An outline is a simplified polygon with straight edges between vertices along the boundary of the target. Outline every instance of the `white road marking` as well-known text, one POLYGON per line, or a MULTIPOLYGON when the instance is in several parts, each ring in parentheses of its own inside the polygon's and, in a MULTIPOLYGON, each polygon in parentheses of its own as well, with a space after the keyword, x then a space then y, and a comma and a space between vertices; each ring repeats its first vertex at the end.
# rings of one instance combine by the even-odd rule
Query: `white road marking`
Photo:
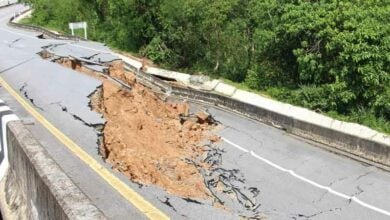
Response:
POLYGON ((364 207, 382 214, 388 216, 390 216, 390 212, 369 204, 362 201, 354 196, 351 196, 338 192, 327 186, 322 185, 304 177, 298 174, 297 174, 292 170, 287 169, 280 166, 267 159, 260 156, 254 152, 246 149, 223 137, 221 137, 222 140, 228 144, 234 147, 243 152, 248 153, 255 158, 283 172, 284 172, 288 173, 294 177, 300 180, 318 188, 325 190, 334 195, 340 197, 344 199, 353 201, 360 205, 364 207))

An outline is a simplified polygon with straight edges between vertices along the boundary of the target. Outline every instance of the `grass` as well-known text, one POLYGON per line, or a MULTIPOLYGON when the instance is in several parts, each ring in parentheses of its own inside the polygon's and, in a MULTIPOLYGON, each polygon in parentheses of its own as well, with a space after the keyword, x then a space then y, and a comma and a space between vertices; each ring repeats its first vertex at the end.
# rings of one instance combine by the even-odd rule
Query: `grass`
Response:
POLYGON ((31 17, 26 17, 22 19, 17 23, 23 24, 30 25, 32 24, 32 22, 31 17))

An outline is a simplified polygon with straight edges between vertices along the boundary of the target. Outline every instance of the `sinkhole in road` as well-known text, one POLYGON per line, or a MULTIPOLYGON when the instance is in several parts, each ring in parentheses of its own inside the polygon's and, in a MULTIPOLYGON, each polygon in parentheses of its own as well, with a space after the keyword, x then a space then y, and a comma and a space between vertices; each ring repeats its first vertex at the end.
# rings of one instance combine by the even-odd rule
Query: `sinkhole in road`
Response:
POLYGON ((204 184, 203 179, 197 168, 187 161, 197 160, 205 150, 200 144, 205 139, 215 140, 216 138, 210 132, 216 125, 200 118, 189 114, 188 103, 166 103, 142 86, 133 84, 132 91, 124 90, 109 81, 103 81, 103 85, 93 97, 91 105, 94 110, 101 113, 106 120, 104 131, 104 139, 100 149, 101 154, 114 168, 128 176, 132 180, 141 184, 152 184, 160 186, 170 193, 183 197, 202 199, 206 199, 210 196, 204 184))
MULTIPOLYGON (((260 214, 257 210, 260 205, 257 201, 260 192, 257 188, 246 186, 245 179, 240 171, 236 169, 231 170, 222 168, 222 157, 225 151, 219 145, 220 137, 215 134, 222 126, 206 111, 191 112, 189 104, 184 101, 167 101, 166 96, 158 93, 138 82, 135 74, 125 70, 122 61, 113 61, 100 64, 105 67, 104 72, 97 72, 86 65, 80 60, 61 57, 56 58, 47 53, 41 53, 42 57, 69 68, 96 78, 102 81, 102 85, 89 96, 91 109, 101 114, 106 122, 104 126, 100 126, 99 153, 112 168, 124 174, 132 181, 138 184, 141 188, 145 185, 156 185, 173 195, 180 197, 187 202, 201 205, 207 203, 219 208, 236 213, 243 217, 248 217, 255 219, 260 214), (123 82, 128 86, 123 88, 123 82)), ((162 202, 168 206, 169 202, 162 202)))

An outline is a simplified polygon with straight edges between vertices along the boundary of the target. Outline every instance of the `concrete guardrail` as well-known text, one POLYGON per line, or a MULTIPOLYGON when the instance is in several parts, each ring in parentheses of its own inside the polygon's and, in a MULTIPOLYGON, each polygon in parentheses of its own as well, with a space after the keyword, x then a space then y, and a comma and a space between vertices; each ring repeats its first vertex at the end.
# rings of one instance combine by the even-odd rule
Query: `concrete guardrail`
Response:
POLYGON ((91 202, 69 178, 49 155, 47 152, 24 126, 20 120, 12 113, 8 107, 4 106, 4 102, 0 101, 0 122, 1 146, 0 157, 0 208, 3 219, 54 219, 58 220, 69 219, 106 219, 104 215, 91 202))

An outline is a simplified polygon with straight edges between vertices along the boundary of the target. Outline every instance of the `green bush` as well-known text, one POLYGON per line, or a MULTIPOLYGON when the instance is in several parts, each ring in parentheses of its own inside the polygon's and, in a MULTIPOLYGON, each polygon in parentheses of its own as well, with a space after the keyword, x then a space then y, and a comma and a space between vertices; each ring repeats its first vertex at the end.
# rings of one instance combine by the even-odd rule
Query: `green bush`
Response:
MULTIPOLYGON (((340 105, 346 106, 350 110, 355 107, 371 108, 390 85, 389 41, 390 31, 390 8, 384 4, 374 4, 380 1, 364 1, 360 2, 348 1, 331 1, 327 4, 320 1, 316 3, 307 2, 295 5, 291 4, 287 5, 281 19, 282 24, 278 33, 281 38, 290 39, 299 39, 299 42, 293 41, 289 43, 296 58, 298 79, 296 83, 317 85, 332 84, 339 89, 335 90, 343 95, 337 95, 335 108, 329 109, 346 112, 340 105), (340 90, 338 85, 342 85, 343 89, 340 90)), ((327 95, 322 99, 328 99, 327 95)))

